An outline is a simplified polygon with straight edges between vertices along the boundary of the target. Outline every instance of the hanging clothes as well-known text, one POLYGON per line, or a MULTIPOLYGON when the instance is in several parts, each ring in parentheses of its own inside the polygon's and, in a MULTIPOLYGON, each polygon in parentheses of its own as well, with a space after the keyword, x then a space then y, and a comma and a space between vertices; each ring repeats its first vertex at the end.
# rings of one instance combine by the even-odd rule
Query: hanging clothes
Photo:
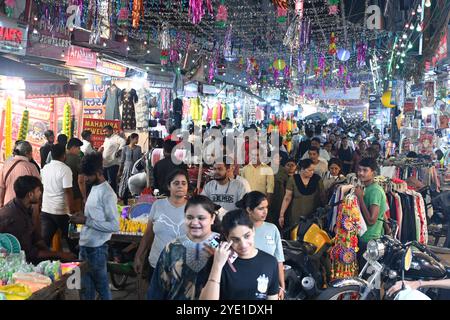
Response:
POLYGON ((129 91, 124 91, 123 95, 122 106, 122 126, 124 130, 136 130, 136 120, 135 105, 138 101, 138 97, 136 92, 133 88, 129 91))
POLYGON ((103 97, 102 102, 104 106, 105 104, 105 120, 121 120, 120 109, 119 107, 121 102, 121 97, 122 91, 114 84, 112 84, 106 91, 103 97))
POLYGON ((135 105, 136 121, 136 127, 139 129, 144 129, 148 128, 149 113, 150 101, 150 97, 148 92, 145 88, 141 88, 138 92, 138 97, 139 97, 138 101, 135 105))

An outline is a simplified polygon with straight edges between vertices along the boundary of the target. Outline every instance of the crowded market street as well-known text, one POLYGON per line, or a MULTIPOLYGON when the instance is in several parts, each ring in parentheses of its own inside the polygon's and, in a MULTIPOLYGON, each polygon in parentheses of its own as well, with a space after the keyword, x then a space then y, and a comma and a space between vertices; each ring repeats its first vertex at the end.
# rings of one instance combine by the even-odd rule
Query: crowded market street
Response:
POLYGON ((279 300, 450 300, 450 10, 450 0, 62 0, 0 0, 0 300, 172 300, 176 315, 210 314, 210 307, 191 308, 190 301, 242 301, 241 305, 222 304, 229 314, 276 314, 279 300), (259 308, 248 300, 266 301, 259 308))

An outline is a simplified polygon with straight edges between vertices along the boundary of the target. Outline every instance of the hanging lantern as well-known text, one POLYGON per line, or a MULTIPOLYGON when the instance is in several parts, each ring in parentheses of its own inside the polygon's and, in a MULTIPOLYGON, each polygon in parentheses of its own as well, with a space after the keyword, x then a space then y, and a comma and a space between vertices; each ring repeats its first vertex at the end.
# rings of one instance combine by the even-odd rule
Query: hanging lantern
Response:
POLYGON ((339 9, 338 4, 339 6, 339 0, 328 0, 329 8, 328 6, 329 11, 329 15, 337 15, 339 13, 339 9))
POLYGON ((389 90, 385 92, 384 93, 381 99, 382 104, 387 108, 393 108, 396 106, 391 104, 392 91, 390 90, 389 90))
POLYGON ((170 51, 168 50, 161 50, 160 57, 161 66, 162 65, 167 65, 169 61, 169 59, 170 51))
POLYGON ((284 70, 286 66, 286 62, 282 59, 276 59, 273 64, 273 66, 276 70, 280 71, 284 70))
POLYGON ((29 112, 28 110, 24 110, 22 117, 21 123, 19 128, 19 132, 17 140, 20 140, 25 141, 27 138, 28 131, 29 117, 29 112))
POLYGON ((340 61, 345 62, 349 60, 351 55, 349 51, 345 49, 342 48, 337 51, 337 57, 340 61))
POLYGON ((219 5, 216 17, 216 26, 220 28, 225 28, 228 18, 228 13, 227 8, 225 5, 225 0, 221 0, 221 4, 219 5))
POLYGON ((12 154, 12 103, 11 98, 7 98, 6 102, 5 113, 5 159, 9 158, 12 154))

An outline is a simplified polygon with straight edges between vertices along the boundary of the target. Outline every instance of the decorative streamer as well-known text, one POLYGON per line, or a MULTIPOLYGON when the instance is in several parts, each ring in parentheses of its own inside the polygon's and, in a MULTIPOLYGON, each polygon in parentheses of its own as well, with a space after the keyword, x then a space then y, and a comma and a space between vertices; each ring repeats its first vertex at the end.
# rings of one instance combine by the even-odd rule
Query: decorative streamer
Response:
POLYGON ((203 7, 203 0, 189 0, 189 15, 191 16, 193 25, 194 24, 196 24, 200 23, 205 13, 203 7))
POLYGON ((144 16, 144 5, 143 0, 133 0, 132 20, 132 27, 135 29, 139 28, 141 16, 144 16))
POLYGON ((232 39, 231 41, 232 31, 232 25, 230 25, 225 35, 224 44, 224 49, 223 51, 225 60, 230 61, 230 62, 235 60, 235 56, 233 54, 232 39))
POLYGON ((212 17, 213 15, 214 12, 213 11, 212 1, 210 0, 206 0, 206 5, 208 12, 212 17))
POLYGON ((357 47, 357 66, 358 68, 362 68, 366 66, 366 60, 367 48, 367 44, 365 43, 359 43, 357 47))
POLYGON ((333 31, 331 34, 330 40, 329 51, 328 51, 330 55, 335 56, 337 52, 336 39, 335 34, 333 31))
POLYGON ((9 158, 12 154, 12 103, 11 98, 8 97, 6 101, 5 112, 5 159, 9 158))

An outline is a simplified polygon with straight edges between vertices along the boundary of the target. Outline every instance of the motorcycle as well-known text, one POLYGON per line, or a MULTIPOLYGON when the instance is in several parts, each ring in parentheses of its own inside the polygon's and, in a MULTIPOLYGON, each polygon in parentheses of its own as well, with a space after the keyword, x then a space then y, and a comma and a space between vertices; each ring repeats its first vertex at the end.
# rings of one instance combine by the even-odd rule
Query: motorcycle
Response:
POLYGON ((315 298, 323 287, 329 280, 331 272, 331 264, 327 252, 331 246, 331 240, 328 234, 322 228, 322 222, 330 207, 319 209, 308 218, 301 218, 300 222, 294 227, 288 230, 287 237, 291 240, 282 240, 283 249, 285 257, 285 268, 286 300, 302 300, 315 298))
POLYGON ((445 191, 432 198, 432 205, 434 213, 428 226, 428 230, 430 235, 434 237, 434 246, 438 246, 441 238, 445 239, 444 240, 443 247, 450 248, 450 191, 445 191))
MULTIPOLYGON (((367 249, 363 256, 367 262, 361 271, 358 277, 352 278, 341 279, 331 282, 329 288, 325 289, 318 297, 318 300, 374 300, 387 297, 380 297, 381 292, 385 292, 399 280, 438 280, 450 277, 450 268, 443 265, 438 257, 425 246, 415 241, 403 244, 396 238, 386 235, 379 239, 369 241, 367 245, 367 249), (411 267, 405 268, 405 261, 408 261, 408 255, 411 255, 409 266, 411 267), (379 290, 383 287, 384 290, 379 290)), ((398 231, 398 224, 393 220, 389 218, 389 224, 396 235, 398 231)), ((437 294, 431 288, 427 294, 431 298, 437 294)))

